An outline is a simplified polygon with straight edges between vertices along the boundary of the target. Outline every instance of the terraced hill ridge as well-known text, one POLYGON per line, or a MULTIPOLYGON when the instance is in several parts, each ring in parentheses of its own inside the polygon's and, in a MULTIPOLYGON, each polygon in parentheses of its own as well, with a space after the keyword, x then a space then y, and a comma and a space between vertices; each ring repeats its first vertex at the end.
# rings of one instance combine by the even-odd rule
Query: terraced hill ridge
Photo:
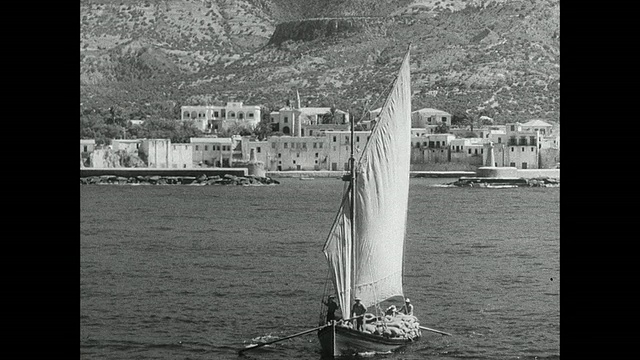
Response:
POLYGON ((499 122, 526 121, 536 117, 559 122, 559 0, 501 1, 380 1, 366 0, 338 1, 270 0, 206 1, 184 0, 160 1, 81 1, 81 108, 102 108, 117 104, 132 118, 151 116, 177 116, 180 105, 214 103, 236 100, 278 108, 299 91, 303 101, 313 106, 334 106, 355 112, 380 106, 382 94, 392 79, 407 44, 412 43, 412 83, 414 108, 434 107, 456 114, 488 115, 499 122))

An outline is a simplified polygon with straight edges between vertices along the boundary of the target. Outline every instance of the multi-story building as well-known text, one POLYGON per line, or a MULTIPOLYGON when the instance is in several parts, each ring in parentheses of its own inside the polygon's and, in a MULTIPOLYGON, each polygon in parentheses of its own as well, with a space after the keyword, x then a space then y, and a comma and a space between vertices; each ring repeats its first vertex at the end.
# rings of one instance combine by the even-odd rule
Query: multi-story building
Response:
POLYGON ((296 136, 314 136, 318 135, 318 131, 323 131, 338 128, 338 126, 345 127, 349 127, 349 113, 337 109, 333 112, 334 124, 323 124, 322 119, 326 116, 332 114, 330 107, 309 107, 295 108, 287 106, 270 113, 271 125, 273 130, 287 135, 296 136))
MULTIPOLYGON (((336 171, 341 170, 348 170, 349 166, 348 162, 350 157, 351 133, 350 131, 326 131, 325 134, 328 148, 328 162, 329 166, 328 170, 336 171)), ((357 160, 359 156, 370 136, 371 132, 369 131, 354 131, 354 156, 357 160)))
POLYGON ((439 125, 443 124, 450 127, 451 125, 452 115, 446 112, 436 109, 428 108, 425 108, 411 112, 412 128, 423 128, 429 125, 439 125))
POLYGON ((261 110, 260 106, 248 105, 244 105, 243 102, 227 102, 225 106, 215 106, 211 105, 203 106, 181 106, 181 119, 184 121, 189 120, 194 122, 197 128, 204 132, 218 132, 227 129, 233 125, 242 126, 249 129, 252 129, 259 124, 261 117, 261 110))
POLYGON ((191 144, 171 144, 170 139, 144 139, 138 149, 138 153, 142 160, 145 161, 149 168, 193 168, 192 152, 192 148, 191 144))
POLYGON ((227 138, 207 137, 205 138, 190 138, 190 143, 193 147, 193 153, 192 157, 194 164, 221 167, 230 167, 235 158, 241 160, 242 158, 241 148, 238 146, 240 141, 240 137, 227 138))
POLYGON ((283 136, 273 136, 268 139, 269 144, 266 148, 265 161, 265 169, 270 170, 284 171, 289 170, 322 170, 327 169, 329 150, 326 136, 301 137, 283 136))
POLYGON ((482 166, 484 163, 484 141, 480 138, 461 138, 457 139, 452 139, 449 144, 450 152, 450 161, 453 163, 462 163, 477 166, 482 166))

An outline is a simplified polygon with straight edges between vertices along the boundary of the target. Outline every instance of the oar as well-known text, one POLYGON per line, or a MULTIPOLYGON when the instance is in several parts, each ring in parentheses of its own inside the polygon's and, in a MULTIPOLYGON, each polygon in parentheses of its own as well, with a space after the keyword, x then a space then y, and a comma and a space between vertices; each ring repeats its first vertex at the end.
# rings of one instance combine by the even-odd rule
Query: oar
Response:
POLYGON ((314 331, 319 330, 327 326, 329 326, 329 324, 327 324, 311 329, 298 333, 282 338, 281 338, 271 341, 255 345, 239 350, 238 353, 241 354, 245 351, 261 347, 266 345, 285 340, 289 339, 309 333, 314 331))
POLYGON ((419 326, 420 329, 429 331, 441 334, 443 335, 452 336, 452 334, 445 332, 434 329, 428 328, 429 327, 419 326))

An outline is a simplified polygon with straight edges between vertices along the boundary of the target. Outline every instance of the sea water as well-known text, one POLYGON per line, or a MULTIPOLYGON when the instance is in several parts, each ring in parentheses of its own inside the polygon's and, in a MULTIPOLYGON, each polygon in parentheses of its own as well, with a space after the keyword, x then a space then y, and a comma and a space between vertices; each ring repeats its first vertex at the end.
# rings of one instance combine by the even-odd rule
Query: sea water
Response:
MULTIPOLYGON (((317 179, 309 181, 284 178, 278 186, 247 187, 237 186, 108 186, 84 185, 80 187, 81 203, 80 351, 82 359, 238 359, 237 349, 294 334, 317 326, 323 292, 329 286, 327 264, 321 251, 338 208, 344 184, 339 179, 317 179)), ((411 300, 421 325, 451 333, 451 337, 423 331, 423 338, 398 353, 374 356, 389 359, 559 359, 559 188, 522 188, 500 189, 435 187, 456 179, 411 179, 404 271, 404 292, 411 300)), ((314 332, 245 353, 244 357, 260 359, 320 359, 320 346, 314 332)))

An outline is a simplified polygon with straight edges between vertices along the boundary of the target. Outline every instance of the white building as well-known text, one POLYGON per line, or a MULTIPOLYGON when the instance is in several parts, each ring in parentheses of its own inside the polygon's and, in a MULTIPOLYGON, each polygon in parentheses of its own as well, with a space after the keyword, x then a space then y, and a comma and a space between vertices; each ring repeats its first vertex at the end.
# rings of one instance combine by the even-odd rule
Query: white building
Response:
POLYGON ((193 121, 197 128, 204 132, 217 132, 228 129, 233 125, 243 126, 248 129, 253 129, 259 124, 261 117, 261 110, 260 106, 248 105, 244 105, 243 102, 227 102, 225 106, 215 106, 211 105, 203 106, 181 106, 181 119, 184 121, 188 120, 193 121))
POLYGON ((112 139, 111 145, 113 150, 116 151, 120 150, 124 150, 128 153, 133 154, 137 154, 140 147, 144 139, 112 139))
POLYGON ((274 131, 283 133, 284 135, 299 136, 317 136, 319 131, 323 131, 345 126, 349 127, 349 114, 339 109, 335 109, 334 114, 334 124, 323 124, 322 118, 331 114, 331 107, 309 107, 295 108, 287 106, 270 113, 271 126, 274 131))
POLYGON ((414 111, 411 113, 412 127, 415 128, 424 128, 428 125, 439 125, 443 124, 450 127, 451 125, 452 115, 446 112, 437 109, 429 108, 424 108, 419 110, 414 111))
POLYGON ((83 154, 89 154, 95 150, 95 145, 96 147, 95 140, 93 139, 80 139, 80 153, 83 154))
POLYGON ((323 170, 327 169, 329 148, 328 149, 326 136, 301 137, 283 136, 273 136, 268 139, 269 144, 266 149, 265 160, 265 168, 268 170, 284 171, 289 170, 323 170))
POLYGON ((138 154, 146 163, 149 168, 193 168, 192 153, 192 149, 191 144, 171 144, 170 139, 144 139, 141 144, 138 150, 138 154))
POLYGON ((233 161, 235 150, 238 144, 237 138, 227 138, 207 137, 205 138, 190 138, 190 143, 192 146, 192 157, 194 164, 201 165, 205 165, 219 167, 230 167, 233 161))
MULTIPOLYGON (((342 170, 348 170, 349 168, 348 164, 350 155, 351 135, 351 131, 326 131, 325 134, 328 148, 328 156, 329 170, 335 171, 342 170)), ((354 158, 358 159, 366 143, 370 137, 371 131, 354 131, 354 158)))

